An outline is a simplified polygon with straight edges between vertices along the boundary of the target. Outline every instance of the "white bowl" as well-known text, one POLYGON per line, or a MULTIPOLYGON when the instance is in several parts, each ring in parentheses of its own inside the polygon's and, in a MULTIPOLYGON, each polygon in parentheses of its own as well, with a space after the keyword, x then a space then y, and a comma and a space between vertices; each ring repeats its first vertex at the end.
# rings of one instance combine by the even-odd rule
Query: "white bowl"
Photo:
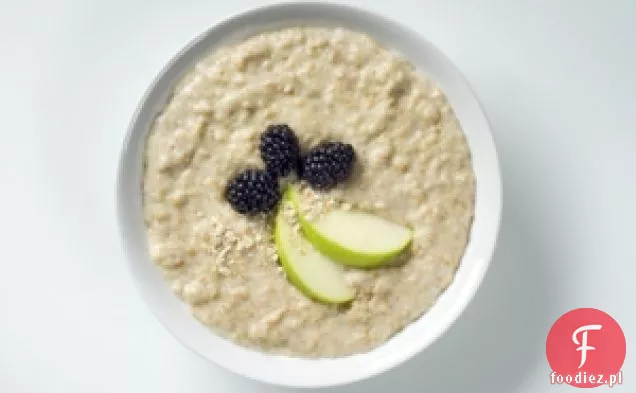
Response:
POLYGON ((117 196, 119 223, 124 247, 133 277, 143 298, 161 323, 184 345, 205 358, 231 371, 256 380, 274 384, 298 387, 317 387, 343 384, 363 379, 390 369, 421 351, 442 335, 464 310, 481 283, 495 247, 501 211, 501 186, 497 155, 488 122, 469 86, 451 62, 433 45, 413 31, 395 22, 356 8, 326 3, 289 3, 262 7, 237 15, 218 24, 195 39, 176 55, 158 75, 144 96, 131 122, 123 148, 118 175, 117 196), (261 31, 300 23, 314 25, 339 26, 366 33, 374 37, 384 46, 404 55, 418 68, 433 79, 445 92, 461 123, 470 147, 477 181, 475 215, 468 245, 454 280, 432 308, 420 318, 383 345, 367 353, 340 358, 315 360, 271 355, 241 347, 215 334, 192 317, 187 307, 171 293, 159 270, 149 258, 142 212, 141 184, 142 180, 142 156, 145 138, 153 119, 166 101, 174 84, 198 59, 220 45, 239 40, 261 31))

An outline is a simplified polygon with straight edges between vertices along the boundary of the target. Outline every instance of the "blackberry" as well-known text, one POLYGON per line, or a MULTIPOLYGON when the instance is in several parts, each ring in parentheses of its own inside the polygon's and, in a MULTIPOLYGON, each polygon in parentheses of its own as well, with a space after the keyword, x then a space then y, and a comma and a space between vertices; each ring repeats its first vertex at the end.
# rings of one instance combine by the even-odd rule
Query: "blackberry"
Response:
POLYGON ((290 127, 285 124, 276 124, 268 126, 261 136, 259 148, 263 161, 265 162, 267 171, 275 177, 288 175, 292 171, 297 169, 300 156, 300 148, 298 138, 290 127))
POLYGON ((260 213, 266 213, 273 210, 281 197, 280 191, 277 180, 266 171, 258 169, 247 169, 230 180, 225 191, 225 197, 235 211, 242 214, 253 215, 260 213))
POLYGON ((355 153, 352 145, 338 142, 323 142, 315 147, 302 159, 301 166, 301 177, 307 181, 313 188, 321 190, 328 190, 349 177, 352 171, 355 158, 355 153))

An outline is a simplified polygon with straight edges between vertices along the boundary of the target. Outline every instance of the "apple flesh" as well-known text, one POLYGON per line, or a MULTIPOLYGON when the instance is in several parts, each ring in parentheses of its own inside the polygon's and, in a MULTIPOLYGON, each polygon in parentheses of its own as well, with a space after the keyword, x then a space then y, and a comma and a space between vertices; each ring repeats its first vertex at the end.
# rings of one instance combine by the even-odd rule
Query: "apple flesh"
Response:
POLYGON ((303 232, 316 249, 326 256, 335 261, 347 266, 362 268, 376 267, 394 259, 398 256, 412 243, 412 230, 377 216, 365 212, 345 211, 338 210, 326 213, 314 221, 309 220, 302 214, 301 201, 296 189, 290 187, 287 191, 287 198, 293 201, 298 215, 298 219, 303 232))
POLYGON ((284 200, 275 220, 274 237, 281 264, 291 282, 302 292, 307 296, 318 301, 332 304, 350 302, 354 297, 355 291, 345 282, 342 268, 314 249, 310 243, 299 233, 295 231, 284 215, 284 200))

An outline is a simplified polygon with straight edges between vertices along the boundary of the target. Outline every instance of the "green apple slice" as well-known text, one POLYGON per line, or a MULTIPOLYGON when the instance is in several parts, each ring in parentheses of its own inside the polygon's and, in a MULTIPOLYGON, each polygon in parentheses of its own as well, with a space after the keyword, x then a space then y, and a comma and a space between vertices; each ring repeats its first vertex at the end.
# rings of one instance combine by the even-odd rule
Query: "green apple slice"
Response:
POLYGON ((369 213, 338 210, 326 213, 314 221, 307 219, 302 212, 300 198, 296 189, 290 187, 287 192, 287 197, 293 201, 297 211, 300 225, 304 234, 317 250, 331 259, 344 265, 361 268, 367 268, 376 267, 396 258, 412 243, 412 233, 410 229, 369 213))
POLYGON ((290 281, 302 292, 307 296, 315 300, 326 303, 344 303, 352 300, 355 294, 354 290, 345 282, 342 268, 314 249, 311 245, 300 233, 295 231, 286 218, 284 212, 284 206, 281 206, 275 220, 274 237, 281 263, 290 281))

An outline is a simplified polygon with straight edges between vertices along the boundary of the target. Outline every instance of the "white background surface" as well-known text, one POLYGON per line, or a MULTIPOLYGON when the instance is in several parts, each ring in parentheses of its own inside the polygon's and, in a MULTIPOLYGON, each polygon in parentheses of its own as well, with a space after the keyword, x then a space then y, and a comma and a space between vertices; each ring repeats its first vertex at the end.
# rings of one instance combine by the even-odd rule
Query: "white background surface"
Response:
MULTIPOLYGON (((499 246, 491 269, 472 305, 444 337, 424 353, 395 370, 368 381, 325 391, 342 393, 417 392, 541 392, 576 391, 572 388, 551 386, 544 342, 551 324, 563 313, 577 307, 597 307, 609 313, 622 325, 628 344, 623 386, 618 391, 632 392, 636 390, 634 361, 636 245, 636 92, 636 2, 628 0, 444 1, 365 1, 352 2, 411 25, 443 50, 472 83, 491 120, 502 164, 505 205, 499 246)), ((263 385, 231 375, 182 348, 155 320, 138 297, 123 260, 115 223, 114 190, 116 162, 127 123, 145 88, 164 63, 191 38, 222 18, 263 2, 243 0, 217 1, 174 0, 136 1, 0 1, 0 195, 0 256, 0 393, 203 392, 276 393, 290 390, 263 385)))

